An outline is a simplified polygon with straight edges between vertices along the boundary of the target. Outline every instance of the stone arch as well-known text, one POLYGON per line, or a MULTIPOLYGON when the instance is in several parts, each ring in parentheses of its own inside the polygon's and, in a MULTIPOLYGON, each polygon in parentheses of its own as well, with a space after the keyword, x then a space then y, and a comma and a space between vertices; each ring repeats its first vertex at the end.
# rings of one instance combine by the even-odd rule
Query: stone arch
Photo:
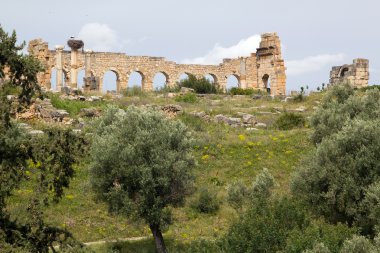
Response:
POLYGON ((120 86, 120 80, 121 74, 120 76, 121 71, 113 67, 109 67, 111 68, 107 68, 100 72, 99 83, 99 91, 102 92, 103 92, 104 86, 104 78, 107 72, 113 72, 115 74, 116 78, 116 91, 119 92, 121 87, 120 86))
MULTIPOLYGON (((54 65, 51 69, 50 80, 50 87, 49 87, 51 91, 57 90, 57 71, 55 66, 54 65)), ((64 79, 62 75, 62 84, 64 79)))
POLYGON ((161 89, 159 88, 163 88, 169 85, 170 81, 169 76, 165 71, 159 71, 155 73, 153 77, 153 83, 152 85, 154 90, 161 89), (165 79, 162 84, 162 78, 166 78, 165 79))
POLYGON ((204 77, 211 82, 215 84, 218 84, 218 79, 216 75, 212 73, 207 73, 204 77))
POLYGON ((84 85, 85 71, 84 67, 81 67, 77 69, 77 79, 76 84, 77 82, 77 88, 80 89, 84 87, 84 85))
POLYGON ((237 74, 231 74, 226 76, 226 87, 224 87, 226 91, 232 88, 233 87, 239 87, 240 89, 241 85, 240 78, 237 74))
POLYGON ((264 74, 262 77, 263 86, 266 90, 268 94, 271 94, 271 83, 270 76, 268 74, 264 74))
POLYGON ((146 76, 142 71, 138 70, 132 70, 127 74, 128 80, 128 88, 132 88, 134 86, 140 87, 141 85, 141 89, 144 90, 147 88, 146 85, 146 76), (136 83, 134 83, 132 86, 130 82, 137 82, 135 81, 139 81, 140 83, 140 85, 136 85, 136 83))
POLYGON ((180 72, 177 77, 178 82, 180 82, 180 81, 185 79, 189 77, 191 75, 195 75, 191 73, 186 71, 182 71, 184 72, 180 72), (186 76, 188 77, 185 77, 186 76))
POLYGON ((346 74, 349 70, 349 66, 345 65, 343 65, 340 70, 339 73, 339 77, 345 77, 346 74))

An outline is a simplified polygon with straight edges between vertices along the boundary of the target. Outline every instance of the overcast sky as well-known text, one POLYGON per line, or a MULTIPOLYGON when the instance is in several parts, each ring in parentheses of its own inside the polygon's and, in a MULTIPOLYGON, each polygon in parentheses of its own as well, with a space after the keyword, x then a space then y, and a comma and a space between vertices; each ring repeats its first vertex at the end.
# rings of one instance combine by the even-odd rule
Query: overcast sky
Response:
POLYGON ((380 37, 379 20, 380 0, 273 0, 269 1, 243 0, 193 0, 189 1, 173 0, 93 0, 89 1, 68 0, 64 1, 40 0, 7 0, 2 0, 0 14, 0 25, 7 31, 16 30, 19 39, 27 41, 36 38, 41 38, 49 43, 49 47, 53 49, 56 44, 65 44, 70 35, 83 38, 86 47, 94 50, 124 52, 130 55, 162 56, 180 63, 219 63, 225 57, 248 56, 250 52, 254 52, 259 42, 259 34, 267 32, 277 32, 282 42, 283 55, 287 69, 287 90, 298 90, 300 86, 316 87, 328 82, 330 69, 333 65, 350 64, 354 58, 368 58, 370 62, 370 84, 380 84, 380 37))

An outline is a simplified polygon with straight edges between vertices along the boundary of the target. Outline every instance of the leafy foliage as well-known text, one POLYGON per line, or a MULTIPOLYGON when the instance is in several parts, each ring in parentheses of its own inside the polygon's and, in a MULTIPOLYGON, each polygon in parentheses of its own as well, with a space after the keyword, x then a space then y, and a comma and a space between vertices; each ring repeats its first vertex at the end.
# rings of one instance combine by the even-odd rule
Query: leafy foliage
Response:
POLYGON ((212 94, 219 93, 221 92, 219 88, 216 84, 212 83, 207 79, 205 77, 199 78, 198 79, 195 75, 189 74, 187 79, 184 79, 179 82, 179 86, 182 87, 193 88, 196 93, 205 94, 212 94))
POLYGON ((175 97, 175 101, 180 102, 190 103, 194 103, 197 102, 197 98, 195 94, 191 93, 186 93, 186 94, 178 96, 175 97))
POLYGON ((215 213, 219 208, 219 201, 217 197, 217 193, 214 191, 206 187, 202 187, 204 188, 201 188, 197 197, 194 203, 192 204, 194 208, 203 213, 215 213))
POLYGON ((334 86, 325 96, 320 109, 315 112, 311 119, 311 126, 315 128, 315 130, 312 136, 312 141, 315 143, 319 143, 326 137, 341 130, 348 122, 354 119, 361 119, 366 120, 379 118, 380 114, 380 90, 377 89, 369 90, 362 96, 354 95, 354 89, 348 84, 334 86))
POLYGON ((261 90, 257 90, 249 88, 247 89, 245 89, 237 87, 231 87, 233 88, 229 89, 228 93, 232 95, 246 95, 261 94, 259 95, 264 94, 261 90))
POLYGON ((257 203, 252 205, 241 217, 237 222, 233 223, 226 234, 223 239, 223 245, 225 252, 275 252, 284 248, 286 244, 286 240, 289 234, 293 229, 303 227, 306 221, 306 217, 305 213, 297 203, 287 198, 283 198, 283 199, 257 203))
POLYGON ((281 130, 288 130, 299 127, 303 127, 305 125, 305 121, 306 121, 303 115, 299 114, 285 112, 285 113, 280 116, 276 121, 275 123, 275 127, 281 130))
POLYGON ((42 207, 59 200, 63 195, 64 188, 69 187, 69 182, 74 173, 73 165, 81 154, 84 141, 80 136, 74 135, 70 130, 56 129, 46 129, 44 136, 29 136, 10 121, 10 102, 6 97, 12 89, 18 96, 19 106, 27 106, 30 102, 33 95, 39 92, 36 75, 41 68, 37 60, 32 57, 19 54, 24 45, 16 46, 17 39, 14 31, 10 37, 0 26, 0 81, 4 81, 0 87, 0 177, 0 239, 1 251, 6 252, 47 252, 54 249, 52 244, 57 241, 63 248, 70 245, 66 252, 70 252, 74 248, 79 251, 80 245, 67 230, 47 225, 43 218, 42 207), (34 192, 28 201, 27 220, 18 219, 18 213, 10 213, 7 207, 7 200, 13 195, 15 190, 19 188, 26 182, 33 186, 34 192))
MULTIPOLYGON (((103 117, 98 121, 94 136, 94 140, 91 151, 92 158, 91 171, 91 177, 93 188, 99 198, 107 203, 111 212, 143 219, 150 227, 155 238, 161 237, 159 241, 163 244, 161 230, 171 222, 170 206, 176 206, 181 204, 191 188, 193 180, 190 169, 195 162, 190 153, 192 140, 188 134, 186 128, 181 122, 165 119, 161 113, 151 110, 143 110, 134 107, 130 107, 125 111, 114 108, 109 108, 103 117)), ((155 244, 160 253, 159 245, 155 244)))
POLYGON ((306 249, 306 252, 320 252, 317 249, 322 251, 322 248, 328 249, 330 253, 339 253, 340 250, 345 240, 350 238, 357 232, 355 228, 350 228, 346 225, 339 223, 335 225, 327 223, 323 221, 313 221, 307 226, 303 229, 294 229, 289 235, 287 239, 286 246, 283 252, 289 253, 304 252, 306 249), (323 248, 322 246, 318 244, 323 244, 323 248))
POLYGON ((294 194, 303 199, 318 213, 324 215, 330 222, 347 222, 351 225, 358 218, 366 189, 380 177, 380 123, 378 120, 370 121, 355 121, 341 130, 341 131, 326 138, 317 146, 315 155, 311 156, 303 163, 303 167, 298 173, 294 179, 292 187, 294 194))
POLYGON ((228 185, 227 190, 227 201, 233 208, 237 209, 241 209, 246 198, 248 194, 248 190, 247 188, 241 180, 238 180, 228 185))

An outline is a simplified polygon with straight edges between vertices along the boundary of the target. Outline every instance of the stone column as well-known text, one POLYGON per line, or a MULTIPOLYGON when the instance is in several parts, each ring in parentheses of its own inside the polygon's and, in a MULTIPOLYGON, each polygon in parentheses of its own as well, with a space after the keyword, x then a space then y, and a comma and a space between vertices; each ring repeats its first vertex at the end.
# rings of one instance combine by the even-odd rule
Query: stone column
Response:
POLYGON ((91 77, 91 58, 93 51, 91 50, 85 50, 85 78, 87 78, 91 77))
POLYGON ((78 68, 77 63, 78 50, 72 48, 71 53, 71 64, 70 73, 71 85, 70 83, 71 88, 77 88, 77 77, 78 73, 77 68, 78 68))
POLYGON ((70 75, 70 79, 71 81, 70 86, 73 88, 77 88, 77 84, 78 66, 77 60, 78 54, 78 50, 84 46, 84 45, 83 41, 79 40, 72 39, 68 40, 68 45, 71 49, 71 60, 70 75))
POLYGON ((62 83, 63 77, 63 56, 62 54, 64 47, 63 45, 58 45, 54 48, 56 48, 56 84, 56 88, 59 92, 60 91, 63 85, 63 81, 62 83))

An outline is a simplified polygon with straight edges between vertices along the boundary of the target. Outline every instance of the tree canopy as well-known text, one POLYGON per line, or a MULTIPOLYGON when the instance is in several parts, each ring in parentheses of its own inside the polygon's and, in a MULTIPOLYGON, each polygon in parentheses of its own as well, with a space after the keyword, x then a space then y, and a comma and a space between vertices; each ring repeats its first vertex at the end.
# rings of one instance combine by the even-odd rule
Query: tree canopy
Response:
POLYGON ((139 109, 134 107, 130 107, 125 111, 115 108, 109 108, 105 114, 99 121, 95 131, 91 152, 92 161, 91 168, 91 177, 93 188, 99 198, 107 203, 111 212, 143 219, 149 226, 155 239, 157 252, 166 252, 161 230, 171 222, 171 216, 170 207, 180 205, 191 188, 193 181, 191 170, 194 160, 191 155, 192 141, 185 127, 181 122, 167 119, 160 113, 156 111, 139 109))

